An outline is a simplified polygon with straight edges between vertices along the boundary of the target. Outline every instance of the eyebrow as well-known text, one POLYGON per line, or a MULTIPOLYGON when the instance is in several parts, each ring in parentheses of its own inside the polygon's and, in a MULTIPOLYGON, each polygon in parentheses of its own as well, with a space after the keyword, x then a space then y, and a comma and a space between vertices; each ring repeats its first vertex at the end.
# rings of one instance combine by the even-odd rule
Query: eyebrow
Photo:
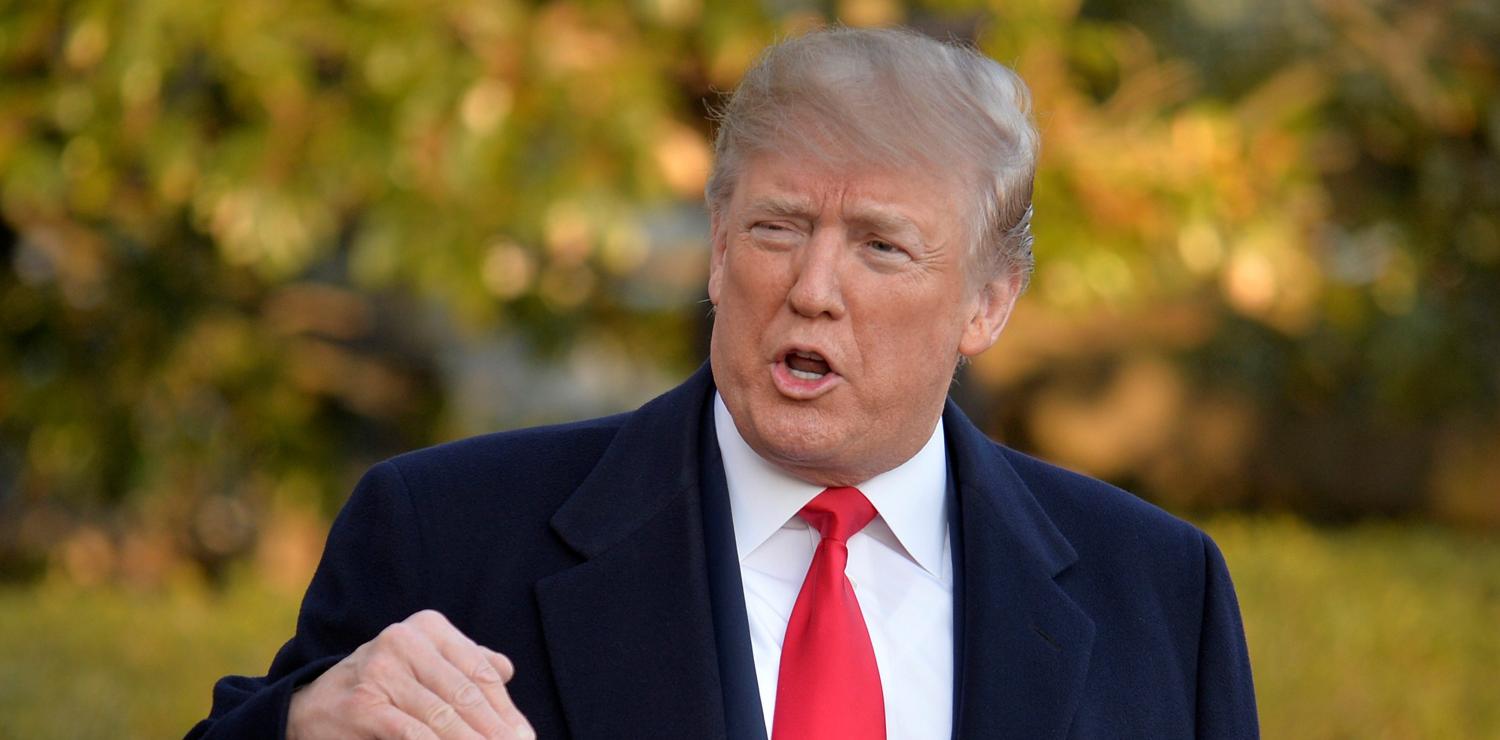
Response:
POLYGON ((793 218, 811 218, 813 209, 809 200, 780 196, 765 196, 749 203, 747 210, 763 213, 774 216, 793 218))
POLYGON ((847 217, 850 222, 865 226, 874 231, 896 235, 901 234, 921 239, 922 233, 917 224, 906 217, 892 211, 869 207, 862 207, 857 205, 850 209, 847 217))

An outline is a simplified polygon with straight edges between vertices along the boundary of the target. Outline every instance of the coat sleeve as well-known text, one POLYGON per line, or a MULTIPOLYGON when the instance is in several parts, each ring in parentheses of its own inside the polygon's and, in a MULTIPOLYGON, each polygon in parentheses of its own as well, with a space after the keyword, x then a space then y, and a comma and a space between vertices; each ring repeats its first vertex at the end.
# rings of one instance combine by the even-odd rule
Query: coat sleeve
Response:
POLYGON ((1250 664, 1238 603, 1225 561, 1217 546, 1207 535, 1203 535, 1205 583, 1197 669, 1196 736, 1207 740, 1259 738, 1258 722, 1250 664))
POLYGON ((426 567, 420 522, 396 464, 385 461, 366 473, 333 524, 319 565, 303 600, 294 636, 277 653, 265 677, 228 676, 215 683, 211 713, 188 732, 187 738, 283 738, 292 692, 310 682, 390 624, 400 621, 421 608, 426 567))

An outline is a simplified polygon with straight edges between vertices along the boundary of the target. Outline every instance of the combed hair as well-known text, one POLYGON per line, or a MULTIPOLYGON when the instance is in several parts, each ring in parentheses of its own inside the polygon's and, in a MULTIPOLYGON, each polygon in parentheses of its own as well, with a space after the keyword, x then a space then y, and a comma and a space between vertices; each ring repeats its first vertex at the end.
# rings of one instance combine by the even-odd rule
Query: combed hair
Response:
POLYGON ((904 168, 913 167, 962 181, 964 189, 972 188, 976 199, 970 208, 971 248, 979 274, 989 278, 1014 269, 1027 281, 1033 266, 1031 223, 1032 186, 1040 140, 1030 118, 1030 94, 1024 82, 1013 71, 967 46, 941 42, 904 29, 853 29, 834 26, 783 41, 766 50, 716 115, 715 163, 704 193, 711 211, 718 213, 727 205, 745 160, 757 153, 797 149, 830 164, 873 163, 904 168))

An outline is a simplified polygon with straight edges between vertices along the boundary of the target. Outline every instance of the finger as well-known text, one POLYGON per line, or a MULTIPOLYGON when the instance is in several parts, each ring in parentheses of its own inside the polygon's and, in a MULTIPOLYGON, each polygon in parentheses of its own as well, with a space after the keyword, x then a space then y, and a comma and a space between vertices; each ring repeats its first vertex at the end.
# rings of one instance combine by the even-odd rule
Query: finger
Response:
POLYGON ((487 737, 509 730, 513 723, 504 721, 492 696, 494 687, 499 687, 499 698, 505 706, 511 704, 498 675, 483 658, 477 645, 470 647, 469 652, 485 666, 485 670, 475 671, 470 665, 474 661, 466 659, 463 651, 456 649, 450 635, 446 641, 435 644, 424 640, 411 646, 409 665, 416 679, 425 687, 454 709, 467 726, 487 737))
POLYGON ((359 713, 360 725, 369 731, 374 738, 397 738, 401 740, 442 740, 426 724, 392 705, 387 704, 359 713))
POLYGON ((505 655, 501 653, 481 647, 484 651, 490 664, 495 668, 500 675, 502 682, 509 683, 514 676, 515 672, 514 663, 505 655))
POLYGON ((449 625, 445 628, 439 626, 433 630, 433 638, 438 650, 446 660, 460 671, 484 693, 489 705, 508 729, 512 729, 522 737, 534 737, 534 732, 506 689, 505 684, 514 674, 515 670, 511 661, 505 656, 481 646, 449 625))
POLYGON ((485 736, 467 724, 456 708, 425 686, 415 681, 405 681, 394 687, 389 687, 394 706, 409 718, 428 730, 427 734, 418 733, 409 722, 401 723, 401 731, 415 734, 411 735, 397 734, 392 736, 404 740, 408 737, 430 737, 442 740, 484 740, 485 736))
POLYGON ((439 641, 435 647, 444 659, 462 673, 464 677, 478 687, 487 699, 489 706, 498 709, 511 703, 505 684, 506 676, 495 663, 490 660, 491 652, 467 639, 439 641))
POLYGON ((487 700, 506 726, 523 739, 535 737, 535 733, 503 685, 513 677, 515 670, 513 663, 505 656, 478 645, 450 622, 439 611, 425 610, 412 615, 406 621, 429 638, 445 658, 484 692, 487 700))
MULTIPOLYGON (((536 733, 514 702, 508 691, 504 690, 503 704, 494 704, 502 719, 512 726, 522 740, 530 740, 536 737, 536 733)), ((487 660, 507 683, 513 678, 515 671, 513 663, 507 656, 481 647, 487 660)))

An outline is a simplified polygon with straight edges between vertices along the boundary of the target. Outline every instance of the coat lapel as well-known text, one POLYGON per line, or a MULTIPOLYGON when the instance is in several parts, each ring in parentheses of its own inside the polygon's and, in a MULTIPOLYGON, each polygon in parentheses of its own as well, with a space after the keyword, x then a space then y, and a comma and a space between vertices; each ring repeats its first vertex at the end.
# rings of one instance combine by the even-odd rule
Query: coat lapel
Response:
POLYGON ((681 387, 643 406, 624 424, 594 470, 552 519, 553 529, 585 559, 581 564, 538 581, 536 590, 545 638, 568 726, 575 737, 724 737, 725 729, 698 488, 697 422, 712 383, 706 366, 681 387))
POLYGON ((1000 448, 983 435, 950 400, 944 416, 957 484, 962 532, 962 619, 956 738, 1066 738, 1082 692, 1094 638, 1094 623, 1054 580, 1077 559, 1076 553, 1004 456, 1000 448))
POLYGON ((728 740, 768 740, 750 636, 748 616, 724 468, 714 426, 713 404, 705 403, 700 422, 700 480, 710 588, 728 740))

